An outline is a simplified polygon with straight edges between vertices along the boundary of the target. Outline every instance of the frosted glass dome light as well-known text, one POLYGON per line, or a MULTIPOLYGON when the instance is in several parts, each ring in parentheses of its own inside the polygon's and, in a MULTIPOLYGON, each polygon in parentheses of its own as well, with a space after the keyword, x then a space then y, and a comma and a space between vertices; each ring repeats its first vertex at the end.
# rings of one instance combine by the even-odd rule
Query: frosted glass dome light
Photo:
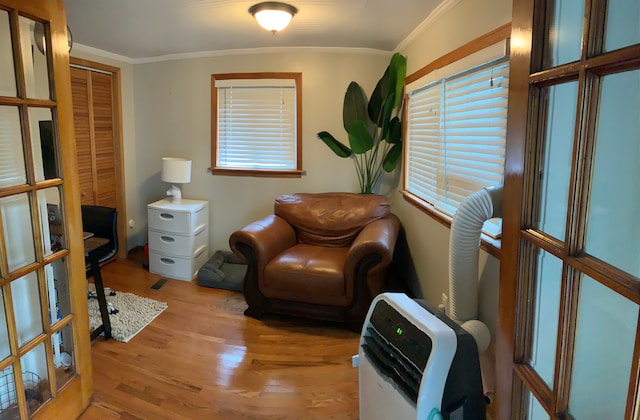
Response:
POLYGON ((251 6, 248 11, 257 21, 261 26, 275 34, 277 32, 282 30, 287 27, 293 17, 298 11, 295 7, 285 3, 277 2, 263 2, 251 6))

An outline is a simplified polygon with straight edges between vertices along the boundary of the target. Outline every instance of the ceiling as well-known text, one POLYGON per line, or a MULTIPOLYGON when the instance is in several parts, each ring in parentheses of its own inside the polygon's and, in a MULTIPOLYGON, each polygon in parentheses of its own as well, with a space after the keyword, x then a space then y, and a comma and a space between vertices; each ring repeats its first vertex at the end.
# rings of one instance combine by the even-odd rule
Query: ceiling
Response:
POLYGON ((298 8, 298 13, 287 28, 275 35, 261 28, 248 12, 248 8, 259 1, 229 0, 64 0, 67 19, 75 43, 91 47, 136 60, 175 54, 270 47, 305 47, 366 48, 387 51, 392 51, 420 25, 444 0, 290 0, 290 4, 298 8))

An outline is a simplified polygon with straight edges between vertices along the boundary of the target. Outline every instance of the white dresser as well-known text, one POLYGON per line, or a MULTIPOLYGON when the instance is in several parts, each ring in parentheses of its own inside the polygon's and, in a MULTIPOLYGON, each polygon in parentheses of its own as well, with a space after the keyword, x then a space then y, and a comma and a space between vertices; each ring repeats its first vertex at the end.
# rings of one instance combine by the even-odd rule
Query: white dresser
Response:
POLYGON ((209 256, 208 239, 209 233, 208 201, 182 199, 181 203, 173 203, 167 198, 148 205, 148 218, 149 268, 150 272, 175 279, 190 281, 194 278, 199 268, 206 263, 209 256))

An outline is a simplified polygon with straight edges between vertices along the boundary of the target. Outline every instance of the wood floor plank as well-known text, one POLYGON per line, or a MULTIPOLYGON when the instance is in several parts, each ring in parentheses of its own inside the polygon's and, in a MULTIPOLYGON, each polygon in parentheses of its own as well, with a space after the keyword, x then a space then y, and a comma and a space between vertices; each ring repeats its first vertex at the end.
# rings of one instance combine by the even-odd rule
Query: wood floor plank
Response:
POLYGON ((242 315, 247 306, 241 293, 201 287, 193 282, 170 280, 159 290, 149 289, 160 277, 145 270, 136 255, 129 259, 108 263, 102 270, 105 285, 117 291, 129 292, 168 303, 168 309, 128 343, 96 339, 92 346, 94 396, 91 406, 81 415, 81 420, 108 419, 358 419, 358 371, 351 367, 351 356, 358 352, 359 335, 334 324, 275 316, 260 321, 242 315))

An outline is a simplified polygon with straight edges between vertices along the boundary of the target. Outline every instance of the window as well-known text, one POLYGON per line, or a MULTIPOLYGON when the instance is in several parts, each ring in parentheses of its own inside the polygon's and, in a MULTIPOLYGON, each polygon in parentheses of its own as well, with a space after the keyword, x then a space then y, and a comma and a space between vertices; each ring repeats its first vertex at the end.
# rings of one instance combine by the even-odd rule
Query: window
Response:
MULTIPOLYGON (((505 151, 509 65, 507 54, 507 44, 504 40, 418 78, 407 85, 407 120, 404 192, 450 219, 465 197, 482 188, 500 185, 503 181, 505 151)), ((485 224, 484 232, 496 238, 501 232, 501 219, 495 219, 485 224)))
POLYGON ((212 173, 217 174, 254 176, 297 177, 302 175, 301 128, 301 73, 252 73, 248 74, 212 74, 212 173))

